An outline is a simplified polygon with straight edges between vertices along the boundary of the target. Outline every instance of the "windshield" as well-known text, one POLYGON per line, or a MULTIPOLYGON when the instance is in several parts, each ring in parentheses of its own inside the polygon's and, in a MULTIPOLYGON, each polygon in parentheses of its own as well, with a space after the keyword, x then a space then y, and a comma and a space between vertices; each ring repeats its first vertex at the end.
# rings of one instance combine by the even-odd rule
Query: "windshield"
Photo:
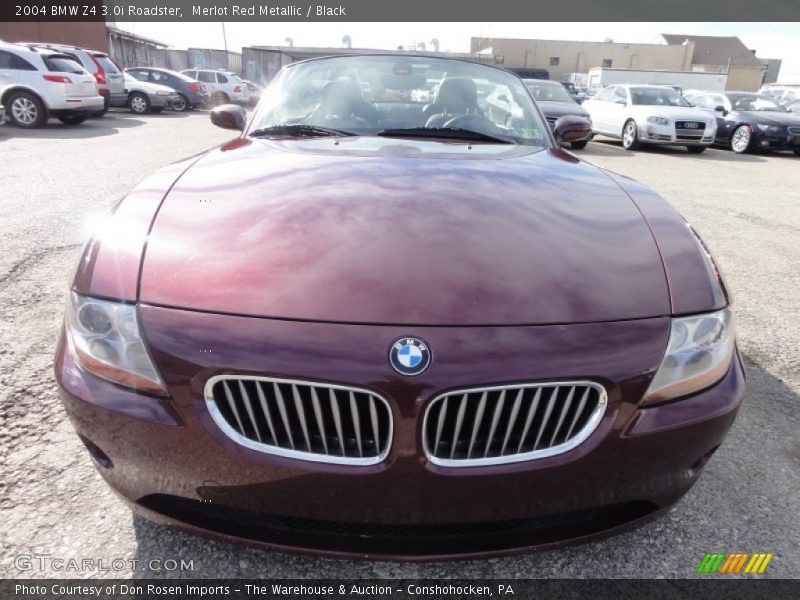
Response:
POLYGON ((564 86, 558 83, 548 83, 532 81, 525 81, 525 84, 530 91, 532 95, 537 102, 547 101, 562 102, 573 102, 572 98, 564 86))
POLYGON ((347 56, 320 59, 291 65, 283 70, 264 91, 249 130, 250 135, 272 131, 288 131, 285 126, 302 126, 306 135, 321 128, 359 135, 376 135, 431 138, 431 133, 441 133, 441 137, 465 138, 465 132, 476 132, 475 140, 487 141, 491 138, 513 143, 541 146, 550 145, 548 133, 520 79, 507 71, 471 62, 425 57, 391 56, 347 56))
POLYGON ((774 111, 785 112, 784 108, 766 96, 755 95, 731 96, 729 98, 732 104, 733 110, 740 111, 774 111))
POLYGON ((663 106, 690 107, 689 103, 676 91, 670 88, 643 88, 631 87, 630 92, 633 105, 648 105, 663 106))

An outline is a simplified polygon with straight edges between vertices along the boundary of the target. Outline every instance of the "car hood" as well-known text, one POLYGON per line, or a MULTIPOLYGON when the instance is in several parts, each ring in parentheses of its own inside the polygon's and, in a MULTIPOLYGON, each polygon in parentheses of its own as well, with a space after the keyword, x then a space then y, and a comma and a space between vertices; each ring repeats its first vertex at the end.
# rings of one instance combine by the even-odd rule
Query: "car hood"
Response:
POLYGON ((568 102, 538 101, 537 103, 545 117, 556 118, 567 115, 573 115, 588 118, 590 113, 576 103, 568 102))
POLYGON ((570 323, 630 319, 669 314, 670 306, 664 269, 650 229, 631 199, 606 173, 563 152, 529 147, 352 137, 288 141, 238 140, 209 153, 185 172, 168 193, 154 221, 146 247, 140 283, 141 302, 205 311, 288 319, 383 324, 490 325, 570 323))
POLYGON ((632 108, 633 113, 638 117, 645 118, 648 116, 658 116, 676 120, 692 120, 704 122, 715 121, 714 117, 699 109, 691 107, 680 107, 647 105, 634 105, 632 108))
POLYGON ((738 111, 744 117, 747 122, 754 124, 776 125, 783 126, 800 126, 800 116, 788 112, 766 111, 738 111))

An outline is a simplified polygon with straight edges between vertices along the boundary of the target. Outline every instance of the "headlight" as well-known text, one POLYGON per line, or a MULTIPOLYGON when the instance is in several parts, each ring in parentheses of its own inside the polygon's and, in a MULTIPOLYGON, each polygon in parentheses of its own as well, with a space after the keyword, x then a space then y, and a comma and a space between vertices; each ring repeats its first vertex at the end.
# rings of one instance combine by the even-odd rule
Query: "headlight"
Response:
POLYGON ((168 91, 158 90, 157 92, 156 90, 156 95, 161 96, 167 96, 172 95, 173 92, 172 91, 168 91))
POLYGON ((688 395, 708 387, 721 379, 728 370, 733 355, 735 336, 732 312, 727 308, 716 312, 688 317, 673 318, 667 350, 660 366, 646 393, 645 402, 658 402, 688 395))
POLYGON ((76 361, 87 370, 104 379, 121 385, 154 394, 168 395, 165 385, 154 366, 142 339, 135 306, 126 304, 99 300, 70 293, 65 314, 65 328, 69 348, 76 361))
POLYGON ((757 129, 763 132, 774 133, 779 133, 782 129, 780 126, 763 124, 756 124, 757 129))
POLYGON ((647 122, 652 124, 669 126, 670 122, 669 119, 663 117, 651 116, 647 118, 647 122))

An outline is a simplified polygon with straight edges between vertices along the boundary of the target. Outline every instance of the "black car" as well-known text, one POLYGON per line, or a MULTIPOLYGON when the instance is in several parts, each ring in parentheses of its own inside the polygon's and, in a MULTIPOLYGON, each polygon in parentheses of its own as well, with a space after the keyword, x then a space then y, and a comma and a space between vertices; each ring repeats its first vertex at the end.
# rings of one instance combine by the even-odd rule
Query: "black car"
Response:
POLYGON ((693 105, 716 114, 718 127, 715 143, 727 147, 740 154, 760 150, 793 150, 796 155, 800 155, 800 116, 789 112, 769 96, 750 92, 703 92, 690 95, 688 99, 693 105))
MULTIPOLYGON (((551 129, 555 127, 556 120, 563 116, 576 116, 584 118, 591 122, 589 113, 574 100, 562 83, 553 81, 537 79, 522 79, 544 115, 551 129)), ((571 142, 572 149, 582 149, 587 145, 589 138, 583 140, 571 142)))
POLYGON ((173 89, 178 93, 179 99, 171 103, 173 110, 184 111, 203 106, 208 102, 209 96, 203 84, 181 73, 166 69, 150 67, 134 67, 126 70, 131 75, 141 81, 164 85, 173 89))

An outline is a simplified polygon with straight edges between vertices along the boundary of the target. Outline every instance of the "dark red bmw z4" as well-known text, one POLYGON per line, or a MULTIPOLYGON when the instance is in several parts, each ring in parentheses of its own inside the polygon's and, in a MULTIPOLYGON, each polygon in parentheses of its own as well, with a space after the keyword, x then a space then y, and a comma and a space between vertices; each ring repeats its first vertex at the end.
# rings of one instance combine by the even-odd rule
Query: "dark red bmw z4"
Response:
POLYGON ((585 540, 642 523, 668 509, 692 487, 734 421, 746 385, 726 289, 711 257, 691 227, 657 194, 636 182, 578 160, 559 145, 587 136, 588 123, 576 117, 561 118, 552 132, 521 80, 508 71, 472 62, 398 54, 331 57, 292 64, 275 76, 250 119, 235 105, 217 108, 210 119, 241 134, 234 141, 152 174, 118 204, 102 230, 87 243, 72 284, 54 366, 66 412, 104 479, 136 510, 149 518, 211 536, 332 555, 418 559, 496 554, 585 540))

